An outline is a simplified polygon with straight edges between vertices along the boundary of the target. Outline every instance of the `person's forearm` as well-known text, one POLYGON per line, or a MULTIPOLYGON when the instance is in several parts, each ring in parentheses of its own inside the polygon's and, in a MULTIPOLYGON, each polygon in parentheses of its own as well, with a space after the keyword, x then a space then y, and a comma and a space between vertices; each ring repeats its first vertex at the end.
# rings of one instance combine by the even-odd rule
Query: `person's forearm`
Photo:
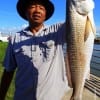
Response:
POLYGON ((7 92, 10 84, 13 77, 14 71, 10 72, 6 72, 8 71, 4 70, 1 81, 0 86, 0 100, 4 100, 7 92))

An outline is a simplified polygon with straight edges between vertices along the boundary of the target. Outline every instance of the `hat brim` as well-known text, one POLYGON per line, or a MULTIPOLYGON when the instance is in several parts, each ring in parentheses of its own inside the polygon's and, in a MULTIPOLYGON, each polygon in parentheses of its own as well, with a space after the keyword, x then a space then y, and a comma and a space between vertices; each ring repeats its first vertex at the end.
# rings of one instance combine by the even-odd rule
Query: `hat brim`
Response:
MULTIPOLYGON (((20 16, 24 19, 27 20, 27 18, 25 14, 26 10, 26 8, 31 4, 29 3, 30 1, 33 2, 36 0, 20 0, 17 2, 17 6, 15 7, 17 7, 17 11, 20 16)), ((46 17, 45 22, 47 20, 53 15, 54 11, 54 7, 53 3, 48 0, 38 0, 41 1, 46 10, 46 17)))

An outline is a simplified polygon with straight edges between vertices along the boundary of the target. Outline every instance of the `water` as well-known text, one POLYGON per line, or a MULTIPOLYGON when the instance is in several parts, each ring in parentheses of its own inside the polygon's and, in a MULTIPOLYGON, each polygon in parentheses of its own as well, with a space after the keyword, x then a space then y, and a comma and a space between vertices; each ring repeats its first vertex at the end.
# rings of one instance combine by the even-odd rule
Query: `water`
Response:
POLYGON ((97 32, 96 35, 96 37, 100 37, 100 32, 97 32))
POLYGON ((100 44, 94 44, 94 49, 99 50, 100 50, 100 44))

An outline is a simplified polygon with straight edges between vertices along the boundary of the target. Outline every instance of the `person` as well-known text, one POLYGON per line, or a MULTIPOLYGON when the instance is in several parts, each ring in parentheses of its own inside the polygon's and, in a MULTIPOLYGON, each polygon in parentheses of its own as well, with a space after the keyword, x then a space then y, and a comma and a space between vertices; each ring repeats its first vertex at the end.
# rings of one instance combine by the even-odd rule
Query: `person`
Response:
POLYGON ((53 15, 54 11, 54 6, 52 2, 48 0, 19 0, 17 3, 17 9, 18 13, 24 20, 28 21, 28 27, 25 28, 18 32, 13 36, 11 38, 8 45, 4 61, 4 71, 0 87, 0 100, 4 100, 5 97, 15 71, 16 71, 16 73, 14 100, 62 100, 62 99, 65 94, 69 89, 68 83, 66 75, 66 71, 64 58, 63 47, 64 43, 66 43, 65 23, 58 23, 48 26, 47 26, 43 23, 46 21, 53 15))

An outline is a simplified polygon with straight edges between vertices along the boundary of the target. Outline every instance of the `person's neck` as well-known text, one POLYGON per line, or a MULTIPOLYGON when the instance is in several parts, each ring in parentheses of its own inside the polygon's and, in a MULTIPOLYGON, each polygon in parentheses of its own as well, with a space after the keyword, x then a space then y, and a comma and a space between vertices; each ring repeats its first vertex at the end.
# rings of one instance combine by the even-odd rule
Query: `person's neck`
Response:
POLYGON ((38 24, 40 25, 30 25, 29 28, 32 33, 35 34, 43 27, 43 24, 38 24))

